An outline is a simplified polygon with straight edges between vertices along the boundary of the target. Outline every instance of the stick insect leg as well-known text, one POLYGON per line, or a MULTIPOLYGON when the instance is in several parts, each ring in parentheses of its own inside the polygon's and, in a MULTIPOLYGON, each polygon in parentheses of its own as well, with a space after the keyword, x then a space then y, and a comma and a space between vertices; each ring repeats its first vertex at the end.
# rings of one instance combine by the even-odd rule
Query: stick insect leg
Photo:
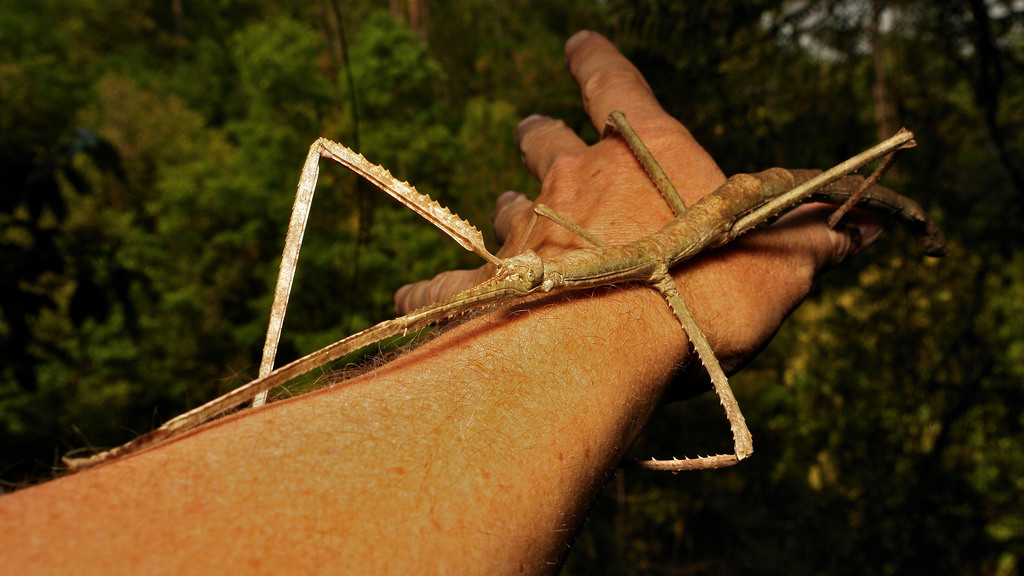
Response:
MULTIPOLYGON (((709 373, 713 384, 722 404, 731 427, 734 441, 734 454, 666 461, 650 460, 636 463, 642 468, 675 471, 715 468, 731 466, 753 454, 752 438, 728 381, 708 342, 685 302, 679 294, 675 282, 667 273, 651 283, 664 297, 690 340, 709 373)), ((616 130, 620 133, 677 217, 686 211, 686 207, 678 192, 646 146, 633 129, 622 112, 613 111, 607 119, 604 137, 616 130)))
MULTIPOLYGON (((753 451, 752 438, 727 379, 710 346, 678 291, 674 281, 666 272, 660 279, 652 279, 651 284, 665 297, 705 365, 728 418, 733 433, 735 454, 685 460, 658 461, 654 460, 638 462, 638 466, 650 469, 676 471, 722 467, 732 465, 750 456, 753 451)), ((914 146, 913 135, 901 129, 895 136, 820 175, 821 186, 881 156, 889 154, 904 147, 914 146)), ((799 190, 800 186, 770 201, 734 225, 734 231, 737 236, 754 222, 763 221, 764 214, 771 214, 798 201, 809 193, 799 190), (754 220, 757 215, 763 220, 754 220)), ((878 170, 879 175, 892 164, 887 164, 878 170)), ((812 187, 806 183, 807 189, 812 187)))
MULTIPOLYGON (((642 468, 677 472, 687 470, 711 469, 731 466, 748 457, 753 453, 752 437, 728 381, 711 347, 685 302, 679 294, 674 280, 666 273, 651 283, 665 298, 708 371, 715 389, 725 410, 732 431, 734 442, 734 454, 670 460, 652 460, 637 461, 636 465, 642 468)), ((585 229, 565 218, 543 204, 538 204, 533 211, 537 214, 546 217, 597 246, 607 246, 604 242, 585 229)))
POLYGON ((731 238, 735 238, 784 210, 790 208, 805 199, 813 192, 821 189, 870 163, 899 149, 917 146, 913 135, 909 130, 901 129, 892 137, 823 172, 776 196, 740 218, 734 224, 729 234, 731 238))
MULTIPOLYGON (((617 131, 626 142, 676 216, 680 215, 686 211, 686 206, 678 192, 656 160, 631 126, 622 112, 614 111, 609 114, 602 137, 607 137, 617 131)), ((534 214, 544 216, 572 232, 584 238, 596 246, 606 246, 607 244, 595 237, 592 233, 563 217, 548 207, 542 204, 537 204, 534 208, 534 214)), ((530 230, 536 220, 531 218, 530 230)))
MULTIPOLYGON (((282 259, 259 377, 252 381, 166 422, 158 428, 123 445, 87 458, 64 458, 65 462, 71 470, 81 469, 131 453, 176 436, 251 400, 256 407, 262 404, 269 390, 364 346, 435 322, 446 315, 451 306, 428 306, 401 317, 381 323, 338 341, 273 371, 273 365, 304 231, 319 173, 319 158, 328 158, 350 169, 401 202, 457 241, 460 245, 498 266, 503 262, 486 250, 481 232, 407 183, 397 180, 385 169, 366 160, 363 156, 340 144, 321 138, 310 147, 300 178, 282 259)), ((482 300, 478 298, 462 309, 467 310, 482 300)))
MULTIPOLYGON (((363 156, 340 144, 321 137, 311 145, 302 171, 284 248, 259 375, 263 377, 272 371, 299 253, 319 173, 319 162, 321 158, 328 158, 350 169, 399 201, 443 231, 466 249, 474 252, 495 266, 500 265, 501 261, 487 250, 481 232, 469 223, 438 204, 406 182, 399 181, 385 169, 366 160, 363 156)), ((263 392, 253 399, 253 408, 265 403, 267 392, 263 392)))
POLYGON ((902 149, 897 149, 885 158, 883 162, 862 184, 828 219, 828 224, 831 228, 835 228, 838 223, 848 211, 858 203, 866 190, 879 181, 894 164, 898 157, 902 149))
POLYGON ((603 135, 605 138, 615 130, 621 135, 628 145, 676 216, 683 214, 686 210, 686 206, 678 192, 656 160, 628 122, 624 114, 618 111, 614 111, 609 114, 603 135))
POLYGON ((524 232, 521 236, 514 249, 513 254, 522 254, 526 249, 527 243, 537 222, 538 214, 535 207, 541 206, 534 201, 534 209, 531 213, 530 218, 524 232))
POLYGON ((731 466, 753 454, 752 437, 727 379, 711 347, 684 300, 679 294, 675 281, 666 273, 651 283, 665 298, 707 370, 730 424, 734 442, 734 454, 702 457, 688 459, 658 460, 654 459, 636 462, 637 466, 648 469, 674 471, 707 469, 731 466))
MULTIPOLYGON (((270 318, 262 355, 258 376, 262 378, 271 372, 273 368, 301 246, 319 173, 319 162, 323 150, 319 140, 311 146, 302 170, 288 228, 272 305, 270 318)), ((254 408, 261 406, 266 402, 269 391, 263 391, 254 398, 252 404, 254 408)))
POLYGON ((587 230, 567 219, 559 214, 549 207, 543 204, 537 204, 534 208, 535 215, 543 216, 547 218, 573 233, 585 239, 594 245, 600 247, 607 246, 607 244, 587 230))

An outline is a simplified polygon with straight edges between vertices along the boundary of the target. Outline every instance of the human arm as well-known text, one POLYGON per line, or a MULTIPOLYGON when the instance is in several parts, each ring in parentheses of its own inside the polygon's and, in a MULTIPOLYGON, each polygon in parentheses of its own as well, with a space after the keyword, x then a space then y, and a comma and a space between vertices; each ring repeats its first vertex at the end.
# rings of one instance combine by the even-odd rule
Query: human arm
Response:
MULTIPOLYGON (((466 573, 542 572, 555 570, 597 491, 659 404, 673 375, 689 354, 686 338, 661 298, 647 287, 623 286, 572 297, 541 300, 471 320, 367 375, 323 391, 226 418, 185 437, 118 461, 0 499, 4 561, 25 571, 209 573, 226 568, 267 572, 466 573)), ((735 367, 759 349, 806 294, 817 271, 840 260, 853 248, 849 236, 828 230, 813 208, 675 272, 683 293, 725 364, 735 367)), ((533 116, 520 126, 518 137, 527 168, 543 182, 542 201, 611 243, 621 243, 654 231, 672 216, 624 144, 614 137, 588 147, 559 122, 533 116)), ((567 47, 567 59, 594 124, 600 127, 610 110, 622 109, 689 203, 716 188, 725 176, 681 124, 665 115, 637 71, 602 37, 576 36, 567 47)), ((578 246, 578 239, 543 220, 524 238, 529 204, 512 195, 499 207, 496 224, 509 252, 522 245, 543 254, 578 246)), ((477 277, 472 273, 451 274, 427 287, 426 293, 448 290, 477 277)), ((400 297, 413 300, 424 293, 410 288, 400 297)))

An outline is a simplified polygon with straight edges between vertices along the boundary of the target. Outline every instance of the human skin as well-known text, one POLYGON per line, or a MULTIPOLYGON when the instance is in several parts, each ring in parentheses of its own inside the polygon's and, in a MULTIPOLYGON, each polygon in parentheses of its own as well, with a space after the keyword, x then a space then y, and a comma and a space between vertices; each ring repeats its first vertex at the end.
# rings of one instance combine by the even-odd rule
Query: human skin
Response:
MULTIPOLYGON (((688 341, 662 298, 648 287, 627 285, 568 296, 547 297, 469 320, 368 374, 314 393, 231 416, 155 448, 0 498, 0 552, 6 570, 18 574, 350 573, 538 574, 556 572, 600 488, 660 403, 681 366, 691 365, 688 341)), ((833 231, 823 223, 828 211, 811 205, 754 234, 673 271, 681 291, 724 365, 735 369, 758 352, 808 292, 817 273, 843 259, 879 234, 877 220, 856 214, 859 235, 833 231)), ((620 138, 609 138, 588 146, 559 121, 535 116, 522 122, 516 135, 527 169, 542 182, 541 201, 609 243, 623 243, 655 231, 673 216, 620 138)), ((575 35, 566 45, 567 66, 580 86, 586 111, 599 129, 610 111, 622 110, 689 204, 725 181, 721 170, 681 124, 663 112, 639 72, 602 36, 586 32, 575 35)), ((525 247, 544 255, 583 245, 578 238, 542 219, 526 234, 531 202, 513 193, 501 198, 494 222, 505 256, 525 247)), ((400 309, 416 305, 486 277, 487 269, 451 273, 401 290, 396 297, 400 309)), ((692 367, 677 376, 674 387, 701 386, 706 378, 692 367)))

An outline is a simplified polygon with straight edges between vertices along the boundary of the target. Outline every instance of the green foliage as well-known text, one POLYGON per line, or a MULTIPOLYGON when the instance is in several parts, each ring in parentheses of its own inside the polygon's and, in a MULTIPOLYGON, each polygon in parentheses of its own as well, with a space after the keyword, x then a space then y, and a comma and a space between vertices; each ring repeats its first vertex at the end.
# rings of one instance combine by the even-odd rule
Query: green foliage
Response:
MULTIPOLYGON (((1021 407, 1024 402, 1024 252, 1020 250, 1023 138, 1020 13, 1010 2, 887 2, 877 45, 870 32, 872 3, 843 1, 714 3, 642 2, 429 2, 426 24, 415 28, 372 3, 224 1, 191 4, 178 20, 165 3, 112 1, 22 3, 0 0, 0 267, 0 475, 11 483, 44 478, 68 449, 118 444, 254 375, 297 177, 309 145, 320 135, 347 143, 480 226, 488 222, 494 199, 507 189, 537 192, 520 164, 512 135, 519 118, 535 112, 556 116, 595 139, 562 63, 561 46, 570 33, 585 26, 605 32, 638 64, 668 111, 681 119, 730 173, 772 166, 826 167, 879 137, 873 49, 880 49, 893 122, 913 128, 921 146, 903 156, 890 182, 925 202, 952 236, 950 257, 922 262, 899 231, 822 280, 819 292, 797 312, 760 359, 734 380, 759 450, 752 461, 732 470, 675 476, 623 471, 609 485, 571 556, 564 573, 1017 573, 1023 542, 1021 407)), ((391 315, 391 294, 400 284, 479 262, 410 213, 340 168, 324 163, 278 357, 281 363, 391 315)), ((646 431, 636 455, 691 455, 728 449, 728 430, 713 396, 668 407, 646 431)))

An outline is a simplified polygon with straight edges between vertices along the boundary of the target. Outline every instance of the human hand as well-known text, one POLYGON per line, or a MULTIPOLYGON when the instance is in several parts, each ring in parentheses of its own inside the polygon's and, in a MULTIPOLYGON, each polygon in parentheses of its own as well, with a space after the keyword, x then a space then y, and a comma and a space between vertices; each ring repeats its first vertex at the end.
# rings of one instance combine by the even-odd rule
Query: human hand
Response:
MULTIPOLYGON (((852 229, 833 230, 824 223, 832 208, 809 204, 794 210, 775 224, 673 270, 680 292, 703 328, 725 371, 735 371, 767 343, 787 316, 807 295, 817 274, 870 243, 881 232, 880 219, 865 213, 851 214, 852 229)), ((589 147, 561 121, 533 115, 519 124, 516 138, 527 168, 543 185, 538 200, 610 244, 622 244, 654 232, 674 216, 621 137, 607 138, 589 147)), ((603 36, 587 31, 575 35, 566 43, 567 66, 581 88, 584 105, 594 125, 601 131, 610 112, 621 110, 677 188, 688 206, 725 182, 724 174, 686 128, 662 109, 638 70, 603 36)), ((498 200, 494 220, 496 233, 503 246, 498 255, 504 258, 529 248, 542 256, 584 246, 583 240, 542 218, 530 229, 533 203, 521 194, 507 193, 498 200)), ((477 269, 445 272, 430 280, 403 287, 396 294, 396 307, 403 313, 477 284, 493 274, 493 265, 477 269)), ((662 303, 663 317, 671 319, 671 314, 662 303)))

